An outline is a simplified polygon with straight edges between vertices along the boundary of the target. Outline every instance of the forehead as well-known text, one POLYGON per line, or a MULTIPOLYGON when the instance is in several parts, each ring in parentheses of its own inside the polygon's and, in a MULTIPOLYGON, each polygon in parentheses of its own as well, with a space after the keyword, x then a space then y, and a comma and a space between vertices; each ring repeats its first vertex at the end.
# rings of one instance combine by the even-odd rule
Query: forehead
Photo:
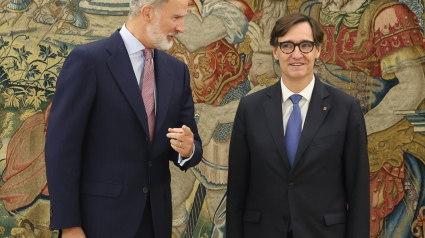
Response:
POLYGON ((279 43, 280 42, 287 41, 291 41, 297 43, 303 41, 314 41, 313 32, 311 27, 309 23, 307 22, 302 22, 296 24, 291 27, 285 35, 278 38, 279 43))
POLYGON ((188 0, 169 0, 169 1, 161 5, 159 10, 160 10, 161 13, 163 13, 171 15, 185 15, 187 11, 188 4, 188 0))

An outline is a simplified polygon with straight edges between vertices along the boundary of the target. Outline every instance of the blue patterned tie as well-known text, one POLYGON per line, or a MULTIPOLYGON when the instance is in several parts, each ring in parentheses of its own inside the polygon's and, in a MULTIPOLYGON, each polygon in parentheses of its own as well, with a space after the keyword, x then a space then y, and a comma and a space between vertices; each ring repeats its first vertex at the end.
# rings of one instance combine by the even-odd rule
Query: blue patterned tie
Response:
POLYGON ((291 113, 287 123, 285 136, 285 140, 289 162, 289 163, 291 167, 292 168, 297 150, 298 145, 301 134, 301 127, 302 123, 301 114, 300 108, 298 103, 302 98, 302 96, 298 94, 294 94, 290 96, 290 98, 293 104, 293 109, 291 113))

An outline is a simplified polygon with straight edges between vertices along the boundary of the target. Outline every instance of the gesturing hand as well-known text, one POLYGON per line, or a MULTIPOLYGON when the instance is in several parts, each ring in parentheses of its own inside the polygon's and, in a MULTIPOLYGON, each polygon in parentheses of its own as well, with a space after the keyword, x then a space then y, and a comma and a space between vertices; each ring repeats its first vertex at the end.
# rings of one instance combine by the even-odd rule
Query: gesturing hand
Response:
POLYGON ((187 158, 191 156, 193 152, 194 142, 194 136, 190 128, 184 125, 183 124, 182 128, 169 128, 166 136, 171 139, 170 142, 172 148, 182 156, 182 157, 187 158))

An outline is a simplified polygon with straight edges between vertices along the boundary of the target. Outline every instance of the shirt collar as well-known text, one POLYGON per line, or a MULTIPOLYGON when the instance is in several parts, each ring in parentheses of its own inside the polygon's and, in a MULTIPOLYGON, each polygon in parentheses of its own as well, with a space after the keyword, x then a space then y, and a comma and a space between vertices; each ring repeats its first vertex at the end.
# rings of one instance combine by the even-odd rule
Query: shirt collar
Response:
MULTIPOLYGON (((125 23, 124 23, 120 31, 119 32, 124 42, 126 48, 129 55, 131 55, 135 53, 140 52, 144 49, 147 48, 127 29, 125 23)), ((152 49, 152 57, 154 57, 154 52, 152 49)))
MULTIPOLYGON (((311 99, 312 94, 315 82, 314 77, 314 75, 310 83, 299 93, 298 94, 300 95, 308 101, 312 100, 311 99)), ((283 102, 284 102, 289 99, 289 97, 295 93, 288 89, 281 79, 280 78, 282 91, 282 96, 283 102)))

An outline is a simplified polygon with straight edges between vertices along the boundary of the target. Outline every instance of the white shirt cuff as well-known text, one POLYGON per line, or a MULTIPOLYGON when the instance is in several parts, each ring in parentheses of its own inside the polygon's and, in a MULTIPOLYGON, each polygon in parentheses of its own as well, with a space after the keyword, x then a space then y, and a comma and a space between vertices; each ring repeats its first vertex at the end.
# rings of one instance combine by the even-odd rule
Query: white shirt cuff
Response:
POLYGON ((193 143, 193 149, 194 147, 192 154, 189 158, 185 159, 183 159, 183 158, 179 153, 178 158, 178 163, 181 167, 182 166, 193 157, 195 150, 195 146, 193 143))

